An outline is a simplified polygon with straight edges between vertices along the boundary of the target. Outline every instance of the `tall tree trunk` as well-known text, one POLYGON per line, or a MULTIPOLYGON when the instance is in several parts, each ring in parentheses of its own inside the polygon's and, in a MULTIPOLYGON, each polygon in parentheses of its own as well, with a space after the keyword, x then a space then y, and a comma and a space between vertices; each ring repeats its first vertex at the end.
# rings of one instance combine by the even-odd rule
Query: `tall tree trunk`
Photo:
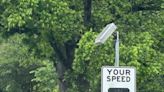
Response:
POLYGON ((65 66, 61 63, 63 62, 57 62, 56 65, 56 70, 58 75, 59 81, 58 80, 59 86, 59 88, 60 92, 66 92, 67 88, 66 85, 67 85, 65 80, 64 80, 65 66))
POLYGON ((67 92, 68 82, 65 78, 64 74, 65 74, 67 70, 71 70, 73 60, 75 47, 76 46, 76 42, 73 40, 69 41, 65 43, 61 43, 54 39, 56 38, 52 36, 50 40, 49 38, 50 41, 49 41, 54 50, 55 54, 54 59, 54 66, 56 69, 57 74, 58 78, 59 82, 58 80, 59 86, 59 92, 67 92))
POLYGON ((64 75, 66 71, 66 66, 65 68, 64 62, 68 61, 67 60, 66 51, 65 47, 63 43, 61 43, 55 39, 55 37, 51 34, 53 33, 50 33, 50 37, 49 41, 55 53, 54 58, 53 56, 54 64, 54 68, 56 68, 56 70, 58 78, 59 92, 66 92, 67 88, 66 85, 66 81, 64 79, 64 75))
POLYGON ((92 4, 92 0, 84 0, 84 25, 87 27, 89 27, 91 22, 91 16, 92 4))

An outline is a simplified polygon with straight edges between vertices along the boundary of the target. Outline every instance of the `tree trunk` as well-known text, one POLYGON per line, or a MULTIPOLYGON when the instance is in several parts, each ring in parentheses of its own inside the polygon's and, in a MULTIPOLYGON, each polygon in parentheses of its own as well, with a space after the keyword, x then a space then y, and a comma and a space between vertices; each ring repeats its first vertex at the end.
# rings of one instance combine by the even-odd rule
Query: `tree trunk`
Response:
POLYGON ((90 26, 91 20, 91 14, 92 4, 92 0, 84 0, 84 24, 86 27, 90 26))
POLYGON ((66 92, 67 88, 66 85, 66 81, 64 79, 65 68, 63 64, 61 63, 63 62, 57 62, 56 65, 56 69, 58 76, 58 78, 59 82, 58 80, 59 84, 59 88, 60 92, 66 92))
POLYGON ((65 74, 67 70, 71 70, 72 66, 73 59, 75 47, 76 46, 76 42, 73 40, 69 41, 65 43, 61 43, 57 41, 56 41, 54 37, 52 37, 50 41, 49 41, 54 50, 55 54, 53 60, 54 58, 54 66, 56 69, 57 74, 58 78, 59 88, 59 92, 67 92, 68 85, 68 81, 64 78, 65 76, 65 74))
POLYGON ((53 60, 54 60, 54 68, 56 68, 56 70, 58 78, 59 92, 66 92, 67 88, 66 84, 67 84, 64 78, 64 75, 66 71, 66 68, 64 62, 68 61, 67 60, 66 51, 64 44, 59 42, 55 39, 56 38, 51 35, 50 36, 51 36, 49 40, 50 43, 53 48, 54 52, 55 52, 53 60))

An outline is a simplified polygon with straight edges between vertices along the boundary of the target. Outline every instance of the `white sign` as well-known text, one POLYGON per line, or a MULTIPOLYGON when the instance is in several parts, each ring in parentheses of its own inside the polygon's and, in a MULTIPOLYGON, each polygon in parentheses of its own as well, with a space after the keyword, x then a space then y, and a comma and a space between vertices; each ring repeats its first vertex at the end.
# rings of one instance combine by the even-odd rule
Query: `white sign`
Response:
POLYGON ((120 90, 118 89, 122 90, 126 90, 124 91, 120 91, 123 92, 136 92, 136 72, 135 68, 129 67, 119 67, 107 66, 103 66, 101 70, 101 92, 110 92, 110 90, 115 90, 113 89, 120 90))

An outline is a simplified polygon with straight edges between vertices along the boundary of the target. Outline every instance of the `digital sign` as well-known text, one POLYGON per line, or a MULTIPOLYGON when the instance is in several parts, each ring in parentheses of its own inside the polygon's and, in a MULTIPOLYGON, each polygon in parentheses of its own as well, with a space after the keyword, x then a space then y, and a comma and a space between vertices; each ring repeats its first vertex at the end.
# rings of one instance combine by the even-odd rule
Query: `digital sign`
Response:
POLYGON ((101 92, 136 92, 136 71, 134 67, 121 67, 107 66, 103 66, 101 70, 101 92))

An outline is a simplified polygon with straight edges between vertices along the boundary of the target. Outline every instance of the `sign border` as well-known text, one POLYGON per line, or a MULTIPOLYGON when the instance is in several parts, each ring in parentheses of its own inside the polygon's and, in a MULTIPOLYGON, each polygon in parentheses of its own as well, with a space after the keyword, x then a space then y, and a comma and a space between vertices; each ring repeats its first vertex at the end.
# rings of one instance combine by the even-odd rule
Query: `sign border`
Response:
POLYGON ((103 92, 103 70, 102 72, 103 68, 130 68, 134 69, 135 82, 134 80, 135 84, 134 85, 135 89, 134 87, 134 92, 136 92, 136 85, 137 87, 136 80, 136 67, 132 66, 102 66, 101 69, 101 92, 103 92))

